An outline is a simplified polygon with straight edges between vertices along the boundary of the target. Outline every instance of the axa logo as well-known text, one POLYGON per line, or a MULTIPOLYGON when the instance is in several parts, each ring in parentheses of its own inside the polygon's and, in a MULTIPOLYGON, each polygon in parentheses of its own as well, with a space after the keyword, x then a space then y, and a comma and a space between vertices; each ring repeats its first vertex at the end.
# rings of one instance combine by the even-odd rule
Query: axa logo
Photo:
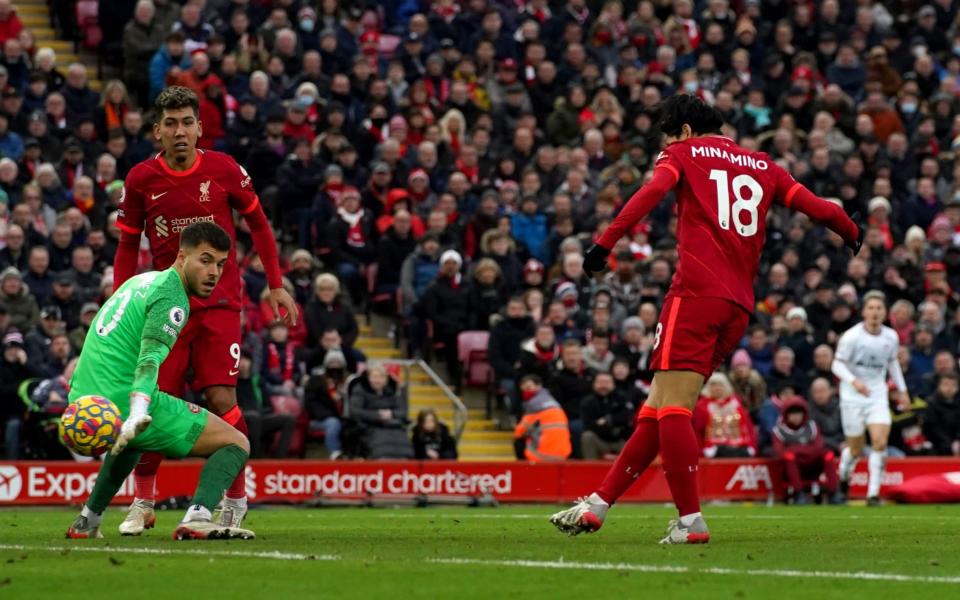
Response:
POLYGON ((247 497, 252 499, 256 497, 257 487, 256 474, 252 467, 248 465, 245 468, 245 492, 247 497))
POLYGON ((725 490, 730 491, 734 489, 739 485, 739 490, 746 491, 759 490, 762 483, 765 490, 771 490, 773 486, 768 466, 766 465, 751 465, 745 464, 738 467, 736 471, 725 486, 725 490))
POLYGON ((22 488, 22 478, 19 470, 16 466, 8 465, 0 465, 0 501, 13 501, 18 497, 22 488))
POLYGON ((169 237, 169 228, 166 220, 161 214, 155 218, 154 223, 157 233, 161 237, 169 237))

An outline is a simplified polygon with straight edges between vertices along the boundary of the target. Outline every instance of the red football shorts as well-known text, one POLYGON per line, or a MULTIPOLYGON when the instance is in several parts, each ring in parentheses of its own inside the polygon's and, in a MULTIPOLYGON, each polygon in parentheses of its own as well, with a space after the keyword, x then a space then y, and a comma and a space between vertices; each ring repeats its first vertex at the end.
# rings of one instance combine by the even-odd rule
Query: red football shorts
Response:
POLYGON ((655 343, 650 365, 653 371, 682 370, 694 371, 708 378, 737 346, 742 339, 751 316, 743 307, 729 300, 713 297, 681 297, 668 295, 661 310, 656 328, 655 343))
POLYGON ((160 390, 178 397, 183 397, 187 382, 188 371, 192 371, 191 387, 196 392, 212 386, 236 386, 240 357, 240 315, 238 311, 221 308, 206 308, 190 313, 186 326, 168 356, 159 369, 158 383, 160 390))

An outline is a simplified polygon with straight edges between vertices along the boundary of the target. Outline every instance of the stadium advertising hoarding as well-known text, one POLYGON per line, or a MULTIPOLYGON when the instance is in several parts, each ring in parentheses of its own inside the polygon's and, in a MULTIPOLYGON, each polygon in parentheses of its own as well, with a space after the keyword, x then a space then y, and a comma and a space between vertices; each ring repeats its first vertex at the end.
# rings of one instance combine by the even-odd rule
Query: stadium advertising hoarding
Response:
MULTIPOLYGON (((489 494, 501 502, 563 502, 592 492, 611 464, 585 461, 544 464, 517 462, 392 461, 364 462, 297 460, 254 460, 247 465, 247 492, 252 502, 279 502, 298 503, 319 498, 348 499, 429 496, 468 497, 489 494)), ((0 504, 49 505, 79 504, 87 498, 96 480, 99 462, 42 462, 23 461, 0 463, 0 504)), ((783 497, 782 470, 779 462, 762 459, 703 460, 700 465, 700 492, 704 500, 767 500, 771 494, 778 498, 783 497)), ((203 462, 191 460, 175 461, 163 462, 158 479, 158 498, 193 496, 203 462)), ((916 476, 960 470, 960 461, 954 459, 889 460, 884 485, 885 490, 916 476)), ((665 502, 671 499, 661 469, 655 468, 647 471, 620 501, 665 502)), ((862 497, 866 490, 866 463, 862 461, 851 480, 851 496, 862 497)), ((131 477, 116 496, 115 503, 126 503, 132 500, 133 486, 131 477)))

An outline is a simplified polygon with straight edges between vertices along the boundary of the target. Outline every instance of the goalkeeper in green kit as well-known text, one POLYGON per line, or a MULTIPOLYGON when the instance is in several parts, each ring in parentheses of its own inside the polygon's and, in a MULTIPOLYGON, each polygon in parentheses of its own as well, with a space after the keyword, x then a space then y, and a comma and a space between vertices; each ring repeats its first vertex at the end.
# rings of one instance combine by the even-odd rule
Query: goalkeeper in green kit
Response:
POLYGON ((211 521, 211 514, 227 488, 244 467, 249 454, 249 443, 244 435, 218 417, 201 408, 157 390, 157 372, 189 318, 189 296, 208 297, 218 283, 231 246, 230 236, 212 221, 191 224, 181 232, 178 256, 170 269, 144 273, 127 280, 99 310, 86 336, 84 347, 71 382, 70 401, 86 395, 98 395, 108 398, 119 408, 124 420, 118 439, 104 461, 92 493, 66 535, 70 538, 100 538, 101 515, 134 468, 144 450, 162 453, 169 457, 207 457, 191 507, 173 534, 174 539, 252 539, 255 535, 249 530, 221 526, 211 521))

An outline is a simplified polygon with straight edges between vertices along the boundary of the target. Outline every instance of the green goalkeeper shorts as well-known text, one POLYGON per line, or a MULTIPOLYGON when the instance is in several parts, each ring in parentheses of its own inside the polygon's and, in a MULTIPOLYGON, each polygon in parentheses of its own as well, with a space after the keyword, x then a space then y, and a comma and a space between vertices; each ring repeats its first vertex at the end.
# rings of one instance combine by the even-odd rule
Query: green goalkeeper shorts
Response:
POLYGON ((208 411, 196 405, 162 392, 158 392, 152 397, 148 413, 153 418, 151 424, 131 442, 130 447, 142 451, 161 453, 170 458, 180 458, 188 455, 205 428, 208 420, 208 411))

